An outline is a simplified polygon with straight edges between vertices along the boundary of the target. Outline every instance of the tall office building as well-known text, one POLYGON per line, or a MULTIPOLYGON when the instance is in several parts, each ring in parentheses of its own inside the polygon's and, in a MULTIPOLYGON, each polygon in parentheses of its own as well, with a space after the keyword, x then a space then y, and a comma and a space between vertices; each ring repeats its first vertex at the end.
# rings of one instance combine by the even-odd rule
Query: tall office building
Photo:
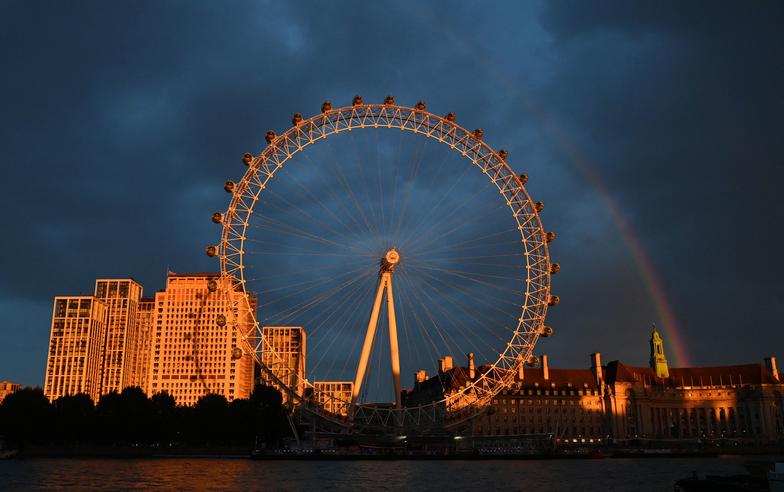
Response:
POLYGON ((150 393, 149 380, 151 357, 152 339, 155 317, 155 297, 146 297, 140 299, 137 312, 136 321, 136 338, 137 342, 135 359, 136 365, 134 371, 138 376, 138 386, 142 388, 149 396, 150 393))
POLYGON ((96 402, 101 393, 101 355, 104 344, 107 311, 104 302, 92 296, 78 296, 68 297, 55 297, 51 328, 50 341, 45 382, 45 395, 51 400, 64 396, 85 392, 96 402))
POLYGON ((106 333, 102 361, 102 372, 101 395, 115 391, 119 392, 127 387, 140 385, 142 379, 138 371, 139 367, 136 360, 138 347, 137 324, 136 319, 139 301, 142 295, 142 286, 133 279, 97 279, 95 285, 95 297, 100 299, 106 304, 107 312, 107 320, 106 333))
POLYGON ((247 348, 243 350, 240 330, 251 335, 253 330, 253 318, 250 310, 255 308, 255 300, 248 300, 243 292, 229 279, 222 279, 218 273, 202 273, 180 274, 170 272, 167 276, 166 290, 155 295, 155 319, 152 340, 152 349, 149 379, 150 394, 165 391, 173 396, 178 404, 193 405, 205 394, 212 393, 224 395, 228 400, 250 397, 254 381, 254 361, 247 348), (237 321, 238 328, 233 327, 231 321, 234 317, 228 315, 233 305, 240 305, 237 321), (226 294, 230 292, 231 300, 226 294))
POLYGON ((339 416, 348 417, 353 393, 353 382, 349 381, 318 381, 314 383, 314 391, 316 403, 328 412, 339 416))
MULTIPOLYGON (((301 327, 273 326, 262 327, 262 332, 265 342, 262 346, 261 362, 281 381, 290 388, 294 389, 298 395, 303 396, 305 377, 306 347, 306 331, 301 327)), ((290 403, 291 398, 287 391, 278 384, 266 371, 262 371, 261 375, 263 383, 278 388, 282 394, 284 404, 290 403)))

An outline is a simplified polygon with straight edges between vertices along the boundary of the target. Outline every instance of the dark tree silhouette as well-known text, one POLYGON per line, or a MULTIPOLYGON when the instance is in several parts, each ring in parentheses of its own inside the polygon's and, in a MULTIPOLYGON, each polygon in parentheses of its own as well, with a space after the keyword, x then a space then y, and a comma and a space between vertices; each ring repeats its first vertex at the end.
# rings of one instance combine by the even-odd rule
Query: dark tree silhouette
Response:
POLYGON ((101 396, 96 406, 96 441, 100 443, 109 444, 121 442, 121 437, 123 433, 121 418, 121 400, 120 395, 116 392, 112 392, 101 396))
POLYGON ((22 447, 28 443, 42 443, 51 441, 52 424, 55 416, 55 410, 43 393, 43 389, 26 387, 6 396, 0 407, 0 434, 22 447))
POLYGON ((57 399, 53 403, 56 415, 55 420, 55 429, 54 436, 58 442, 65 443, 75 443, 88 442, 92 441, 95 429, 95 406, 88 394, 78 394, 77 395, 65 396, 57 399))
POLYGON ((270 386, 256 385, 250 399, 255 409, 255 415, 253 429, 255 435, 259 437, 259 441, 269 444, 277 444, 283 436, 290 435, 290 431, 286 417, 286 411, 282 403, 282 396, 279 390, 270 386))
POLYGON ((120 394, 120 408, 119 416, 122 421, 118 423, 121 427, 122 442, 133 444, 149 443, 151 439, 151 429, 154 419, 154 409, 151 402, 141 388, 137 387, 126 387, 120 394))
POLYGON ((194 425, 191 430, 195 433, 191 436, 197 442, 202 442, 210 445, 225 443, 229 441, 228 429, 229 429, 229 409, 227 399, 222 395, 212 394, 208 394, 200 397, 194 408, 194 425))
POLYGON ((243 399, 238 399, 232 401, 229 405, 229 426, 228 433, 233 444, 242 445, 253 446, 256 441, 255 425, 257 416, 256 412, 256 408, 251 400, 243 399))
POLYGON ((290 432, 280 392, 274 388, 256 385, 250 399, 235 399, 230 405, 222 395, 209 394, 200 398, 195 407, 177 406, 174 398, 166 392, 157 393, 149 399, 139 387, 126 388, 120 393, 114 392, 102 396, 95 406, 87 394, 60 397, 51 405, 40 388, 26 388, 9 395, 0 406, 0 435, 22 447, 26 443, 38 443, 134 445, 158 444, 164 446, 183 442, 193 445, 235 445, 249 448, 264 443, 275 445, 290 432))
POLYGON ((183 431, 183 424, 180 418, 174 397, 164 391, 155 394, 150 398, 153 412, 152 432, 153 442, 165 445, 178 441, 183 431))

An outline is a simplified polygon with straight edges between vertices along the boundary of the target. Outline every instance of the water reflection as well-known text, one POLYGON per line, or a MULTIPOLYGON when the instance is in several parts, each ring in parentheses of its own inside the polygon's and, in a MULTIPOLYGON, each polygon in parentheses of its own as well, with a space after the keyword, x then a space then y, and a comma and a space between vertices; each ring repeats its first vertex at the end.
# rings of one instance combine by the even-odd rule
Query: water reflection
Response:
POLYGON ((744 474, 744 456, 694 459, 634 459, 507 461, 415 461, 268 462, 239 459, 41 459, 0 461, 0 490, 57 490, 61 489, 94 490, 272 490, 408 490, 412 489, 453 490, 596 490, 652 491, 671 490, 675 480, 691 475, 694 470, 709 474, 744 474))

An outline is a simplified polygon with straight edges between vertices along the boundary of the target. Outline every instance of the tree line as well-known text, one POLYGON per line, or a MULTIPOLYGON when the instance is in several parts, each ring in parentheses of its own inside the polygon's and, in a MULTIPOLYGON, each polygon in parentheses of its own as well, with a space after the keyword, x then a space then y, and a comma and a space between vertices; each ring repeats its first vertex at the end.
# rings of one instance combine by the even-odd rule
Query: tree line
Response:
POLYGON ((0 405, 0 436, 17 445, 34 444, 75 444, 168 446, 173 445, 216 446, 246 446, 277 445, 283 437, 291 435, 280 392, 273 387, 257 385, 249 399, 236 399, 229 403, 223 395, 209 394, 201 397, 194 407, 178 406, 172 396, 164 391, 149 397, 138 387, 125 388, 121 393, 114 392, 104 395, 95 404, 87 394, 65 396, 50 402, 39 388, 25 388, 8 395, 0 405))

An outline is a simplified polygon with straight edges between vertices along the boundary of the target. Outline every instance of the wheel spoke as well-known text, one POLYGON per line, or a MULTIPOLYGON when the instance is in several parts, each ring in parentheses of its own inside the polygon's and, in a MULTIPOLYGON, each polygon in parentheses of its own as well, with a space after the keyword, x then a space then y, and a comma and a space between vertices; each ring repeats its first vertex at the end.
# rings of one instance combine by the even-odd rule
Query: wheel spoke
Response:
MULTIPOLYGON (((235 275, 244 291, 258 294, 259 323, 294 324, 308 330, 308 380, 323 381, 322 377, 352 379, 360 351, 369 357, 359 401, 388 396, 390 343, 389 320, 395 314, 402 375, 430 366, 441 356, 477 352, 490 369, 480 375, 487 384, 468 381, 478 399, 476 407, 490 398, 511 378, 509 359, 530 354, 547 307, 540 301, 549 295, 550 274, 538 266, 549 265, 548 251, 538 212, 514 172, 474 133, 424 110, 388 105, 361 104, 337 109, 327 108, 279 136, 252 163, 232 194, 218 255, 223 275, 235 275), (390 290, 397 304, 391 312, 381 308, 369 348, 361 351, 375 287, 381 286, 383 276, 395 279, 390 290), (383 262, 393 247, 400 251, 400 265, 383 262), (387 129, 402 131, 391 140, 387 129), (300 161, 298 166, 286 164, 293 158, 300 161), (332 135, 348 133, 342 140, 332 135)), ((386 422, 393 409, 358 405, 357 412, 363 409, 386 422)), ((434 412, 441 399, 405 412, 434 412)), ((436 373, 443 393, 447 380, 436 373)))

